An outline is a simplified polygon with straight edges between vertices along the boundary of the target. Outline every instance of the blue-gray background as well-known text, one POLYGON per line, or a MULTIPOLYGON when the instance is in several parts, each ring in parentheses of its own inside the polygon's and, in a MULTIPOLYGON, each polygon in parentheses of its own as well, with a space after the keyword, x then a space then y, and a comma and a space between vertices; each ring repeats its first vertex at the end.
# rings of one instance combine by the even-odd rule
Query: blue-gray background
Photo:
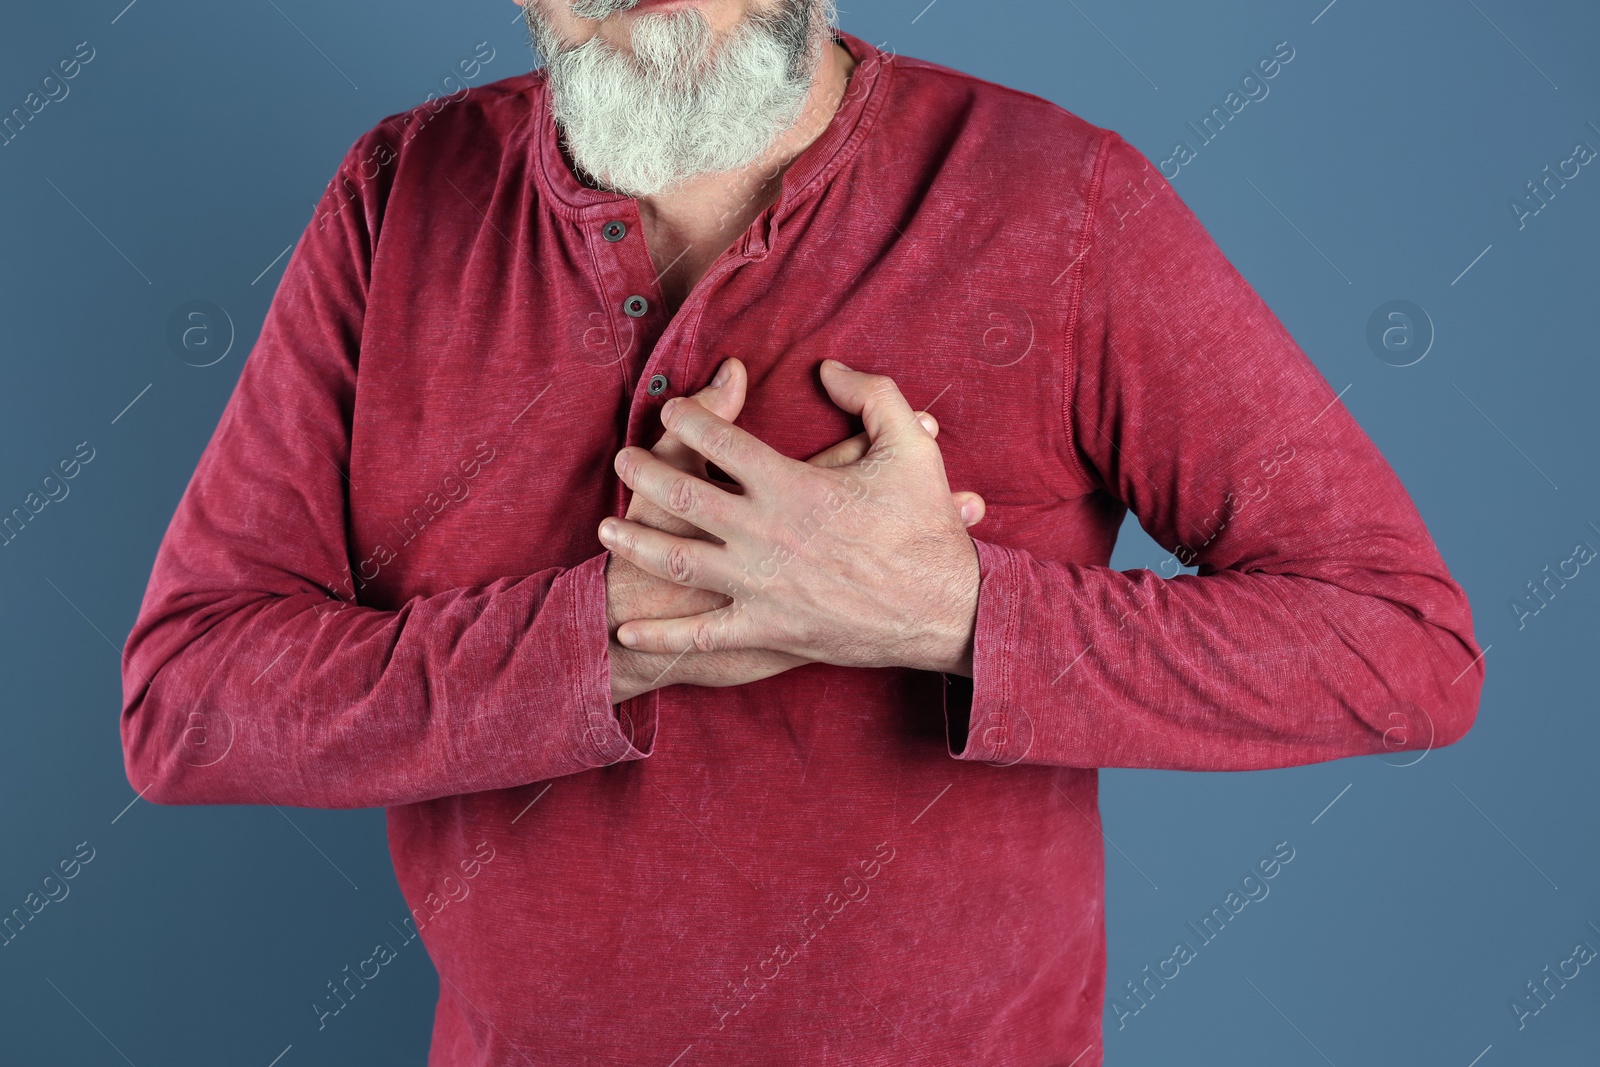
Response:
MULTIPOLYGON (((1595 665, 1600 576, 1587 566, 1521 627, 1509 603, 1583 541, 1600 548, 1595 405, 1600 165, 1590 163, 1520 228, 1508 201, 1584 141, 1600 149, 1600 11, 1581 0, 1294 0, 869 1, 843 12, 842 26, 872 42, 1050 98, 1162 159, 1281 40, 1296 56, 1173 183, 1325 374, 1401 475, 1474 607, 1489 674, 1477 727, 1448 749, 1251 774, 1104 773, 1110 997, 1160 958, 1279 841, 1297 856, 1227 930, 1122 1029, 1107 1010, 1107 1063, 1592 1064, 1600 1037, 1600 966, 1586 966, 1520 1031, 1508 1001, 1586 942, 1599 947, 1600 866, 1595 665), (1397 298, 1422 307, 1435 335, 1422 361, 1369 346, 1368 319, 1397 298)), ((120 647, 133 621, 158 542, 258 330, 291 245, 348 145, 382 116, 416 105, 484 40, 496 51, 475 85, 533 65, 516 11, 506 1, 83 0, 70 4, 8 4, 0 22, 0 113, 8 113, 84 40, 95 57, 0 153, 0 509, 6 513, 83 440, 96 457, 1 555, 0 914, 11 912, 83 841, 95 858, 0 954, 0 1062, 24 1064, 422 1064, 437 981, 421 948, 410 949, 319 1033, 310 1004, 407 914, 389 864, 381 812, 156 807, 137 800, 123 773, 117 728, 120 647), (200 298, 224 307, 237 334, 230 353, 209 368, 180 361, 166 337, 172 311, 200 298)), ((1130 524, 1115 565, 1158 567, 1166 556, 1130 524)))

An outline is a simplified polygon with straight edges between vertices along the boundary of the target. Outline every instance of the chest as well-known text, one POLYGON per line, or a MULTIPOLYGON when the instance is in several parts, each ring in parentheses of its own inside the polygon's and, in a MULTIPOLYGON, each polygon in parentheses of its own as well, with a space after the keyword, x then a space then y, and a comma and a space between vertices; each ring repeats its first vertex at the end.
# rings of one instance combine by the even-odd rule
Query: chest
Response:
POLYGON ((647 225, 645 236, 651 252, 652 263, 656 266, 665 306, 670 313, 682 307, 695 286, 699 283, 717 260, 726 244, 719 234, 712 233, 709 239, 697 242, 685 240, 682 236, 651 232, 647 225))
POLYGON ((824 358, 894 377, 912 406, 936 414, 951 487, 982 493, 990 513, 975 535, 1070 559, 1108 557, 1120 513, 1074 474, 1065 455, 1065 294, 1050 285, 1056 258, 999 219, 952 227, 948 211, 901 218, 897 225, 830 218, 827 209, 777 220, 760 217, 725 249, 685 260, 696 277, 675 308, 637 212, 624 203, 577 220, 537 217, 499 225, 505 237, 422 228, 404 230, 373 264, 352 429, 350 539, 356 568, 373 556, 393 558, 369 569, 368 603, 398 603, 411 595, 576 564, 600 551, 593 533, 601 517, 624 513, 627 497, 610 464, 623 445, 655 443, 662 403, 702 388, 725 358, 738 355, 750 370, 750 393, 739 424, 785 455, 800 459, 860 430, 859 423, 830 403, 817 371, 824 358), (435 265, 419 279, 414 263, 435 265))
POLYGON ((726 249, 776 200, 781 187, 775 182, 761 182, 759 175, 746 174, 744 178, 691 185, 685 192, 637 203, 640 238, 650 257, 667 312, 676 312, 726 249))

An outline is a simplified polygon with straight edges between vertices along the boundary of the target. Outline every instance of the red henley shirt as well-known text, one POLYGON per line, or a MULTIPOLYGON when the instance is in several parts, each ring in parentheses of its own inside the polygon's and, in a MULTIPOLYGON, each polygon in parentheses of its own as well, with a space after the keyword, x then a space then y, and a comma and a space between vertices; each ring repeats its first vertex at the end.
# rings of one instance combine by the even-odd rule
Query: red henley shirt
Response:
POLYGON ((781 198, 725 251, 676 314, 666 314, 635 201, 581 184, 557 143, 543 72, 526 73, 381 122, 353 145, 293 254, 256 344, 168 529, 125 656, 122 734, 131 785, 158 802, 385 808, 398 881, 441 979, 430 1065, 980 1065, 1099 1065, 1106 952, 1096 768, 1262 769, 1454 742, 1473 723, 1484 670, 1466 602, 1395 475, 1316 369, 1147 158, 1124 140, 1046 101, 838 34, 859 63, 832 122, 783 177, 781 198), (628 503, 610 461, 623 444, 653 444, 665 400, 699 390, 735 354, 752 379, 740 424, 785 454, 803 458, 859 430, 822 392, 817 366, 826 356, 895 378, 913 406, 936 413, 951 486, 984 496, 974 679, 816 664, 734 689, 670 686, 611 707, 600 520, 628 503), (1126 509, 1173 555, 1158 572, 1107 567, 1126 509))

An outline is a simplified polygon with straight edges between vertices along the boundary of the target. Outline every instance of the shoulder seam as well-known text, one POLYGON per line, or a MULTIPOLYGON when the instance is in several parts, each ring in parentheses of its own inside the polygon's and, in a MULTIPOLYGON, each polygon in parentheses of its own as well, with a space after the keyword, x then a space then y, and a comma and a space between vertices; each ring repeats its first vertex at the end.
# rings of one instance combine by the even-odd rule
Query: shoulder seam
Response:
MULTIPOLYGON (((459 96, 451 95, 434 99, 446 101, 452 107, 459 104, 470 104, 486 110, 507 100, 522 97, 535 87, 535 80, 515 89, 505 84, 519 79, 527 79, 541 72, 541 68, 477 86, 472 86, 459 96)), ((427 108, 431 101, 425 99, 405 109, 383 116, 357 139, 358 144, 387 127, 392 130, 396 129, 393 123, 427 108)), ((443 108, 433 114, 442 112, 443 108)))
POLYGON ((1090 486, 1101 484, 1103 480, 1090 474, 1079 457, 1080 449, 1072 415, 1077 398, 1079 352, 1077 348, 1077 333, 1084 288, 1083 279, 1087 271, 1087 258, 1100 252, 1099 245, 1093 240, 1100 209, 1101 193, 1113 138, 1118 136, 1112 129, 1105 129, 1102 134, 1088 191, 1080 237, 1079 261, 1084 261, 1074 276, 1074 289, 1069 307, 1063 349, 1064 355, 1062 420, 1069 466, 1090 486))

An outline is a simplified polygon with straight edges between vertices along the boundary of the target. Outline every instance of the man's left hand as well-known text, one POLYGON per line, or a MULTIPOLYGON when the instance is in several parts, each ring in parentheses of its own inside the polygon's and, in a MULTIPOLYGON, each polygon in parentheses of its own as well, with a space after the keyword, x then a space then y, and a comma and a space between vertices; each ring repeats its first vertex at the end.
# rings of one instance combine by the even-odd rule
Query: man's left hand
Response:
POLYGON ((607 519, 601 525, 601 542, 646 572, 679 584, 728 594, 735 603, 691 618, 628 621, 617 632, 622 644, 649 653, 767 648, 819 662, 866 667, 900 666, 970 675, 979 578, 977 553, 962 518, 965 493, 952 498, 938 445, 890 378, 857 372, 829 359, 821 367, 823 385, 839 408, 862 418, 870 445, 859 461, 830 469, 788 458, 688 398, 676 398, 662 409, 665 428, 740 484, 740 495, 664 462, 643 448, 628 447, 617 455, 616 472, 634 492, 724 543, 682 537, 627 520, 607 519))

